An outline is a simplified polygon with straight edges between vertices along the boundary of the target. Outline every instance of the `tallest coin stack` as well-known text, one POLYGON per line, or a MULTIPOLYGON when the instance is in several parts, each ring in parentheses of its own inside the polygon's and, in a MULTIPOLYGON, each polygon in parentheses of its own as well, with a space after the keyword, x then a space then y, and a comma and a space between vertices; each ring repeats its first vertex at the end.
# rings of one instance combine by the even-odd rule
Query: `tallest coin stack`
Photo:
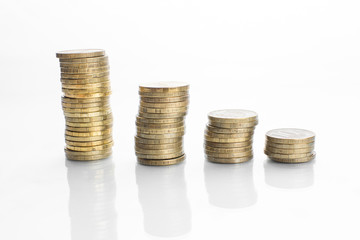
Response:
POLYGON ((56 53, 56 57, 60 59, 62 90, 63 91, 62 104, 66 122, 65 138, 66 142, 65 152, 66 156, 69 160, 97 160, 109 157, 112 153, 112 147, 113 143, 112 136, 112 114, 109 101, 109 97, 111 93, 109 75, 108 57, 105 55, 105 51, 100 49, 86 49, 82 50, 75 50, 61 51, 56 53))
POLYGON ((139 163, 146 165, 170 165, 180 163, 186 158, 183 149, 183 136, 185 131, 184 120, 187 112, 188 104, 188 93, 189 85, 181 82, 158 82, 154 83, 143 84, 139 86, 140 102, 139 113, 136 120, 137 132, 135 139, 135 150, 139 163))

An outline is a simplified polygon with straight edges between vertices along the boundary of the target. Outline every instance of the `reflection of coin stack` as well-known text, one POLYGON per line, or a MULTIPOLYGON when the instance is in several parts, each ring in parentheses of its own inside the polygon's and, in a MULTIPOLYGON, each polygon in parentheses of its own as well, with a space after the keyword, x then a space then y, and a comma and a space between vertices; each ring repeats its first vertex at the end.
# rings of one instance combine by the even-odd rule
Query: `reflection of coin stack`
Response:
POLYGON ((135 138, 135 150, 139 163, 146 165, 168 165, 180 163, 186 158, 183 149, 183 136, 185 131, 184 120, 187 112, 188 102, 188 94, 189 84, 178 82, 159 82, 139 85, 139 93, 141 98, 138 117, 136 121, 137 131, 137 135, 135 138))
POLYGON ((206 188, 208 193, 209 202, 215 206, 223 208, 242 208, 250 206, 256 203, 257 199, 257 195, 255 189, 253 177, 253 161, 249 161, 242 164, 225 165, 223 164, 213 164, 205 161, 204 171, 206 188))
POLYGON ((184 174, 184 164, 180 164, 166 167, 167 168, 150 168, 138 164, 136 167, 136 180, 138 187, 138 191, 139 201, 142 207, 144 215, 144 227, 146 232, 152 235, 162 237, 176 237, 181 236, 187 233, 191 230, 191 211, 189 202, 187 196, 186 184, 184 174))
POLYGON ((79 162, 75 161, 67 161, 66 164, 68 171, 67 177, 70 191, 69 202, 69 212, 71 220, 71 232, 72 240, 81 240, 85 239, 92 240, 117 240, 117 219, 115 206, 116 198, 116 187, 113 162, 109 159, 102 161, 79 162))
POLYGON ((257 114, 252 111, 236 109, 231 109, 227 110, 219 110, 208 113, 209 122, 205 131, 205 151, 208 161, 219 163, 241 163, 249 160, 253 158, 252 145, 252 138, 255 127, 258 122, 257 114))
POLYGON ((91 49, 86 50, 73 50, 57 52, 56 56, 60 59, 62 90, 64 94, 62 98, 62 104, 66 122, 66 129, 65 133, 66 145, 65 152, 68 159, 73 160, 98 160, 111 156, 113 143, 112 136, 112 115, 109 100, 109 95, 111 94, 109 76, 108 58, 105 54, 105 50, 91 49))
POLYGON ((315 157, 314 147, 315 135, 313 132, 303 129, 287 128, 282 129, 275 129, 270 131, 266 133, 266 144, 264 152, 271 160, 279 162, 288 163, 298 163, 307 162, 311 160, 315 157))

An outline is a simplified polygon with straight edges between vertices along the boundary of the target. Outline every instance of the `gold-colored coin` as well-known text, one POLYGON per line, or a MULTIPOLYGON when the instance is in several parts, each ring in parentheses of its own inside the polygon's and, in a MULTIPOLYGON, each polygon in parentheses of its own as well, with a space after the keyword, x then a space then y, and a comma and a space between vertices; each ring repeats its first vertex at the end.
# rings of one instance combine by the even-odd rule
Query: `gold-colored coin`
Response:
POLYGON ((164 160, 153 160, 138 158, 138 162, 143 165, 158 166, 164 166, 176 164, 180 163, 184 161, 186 156, 185 155, 185 154, 176 158, 164 160))
POLYGON ((168 154, 144 154, 137 152, 135 152, 137 157, 139 158, 146 159, 156 160, 157 159, 161 160, 166 159, 170 159, 179 157, 183 155, 185 153, 182 150, 181 151, 168 154))
POLYGON ((112 154, 112 152, 104 154, 100 155, 86 156, 78 156, 68 155, 66 154, 67 159, 70 160, 88 161, 93 160, 99 160, 107 158, 111 156, 112 154))
POLYGON ((237 123, 227 123, 213 122, 209 122, 209 125, 214 127, 223 128, 254 128, 258 123, 258 121, 252 121, 254 122, 237 123))
POLYGON ((158 108, 162 109, 167 108, 180 108, 187 107, 189 105, 189 101, 176 102, 170 103, 151 103, 140 101, 140 107, 155 108, 159 109, 158 108))
POLYGON ((66 130, 74 132, 91 132, 102 131, 113 127, 112 122, 111 124, 99 126, 91 127, 86 127, 80 128, 82 127, 76 127, 66 126, 66 130))
POLYGON ((266 150, 264 152, 269 158, 282 159, 298 159, 305 158, 311 156, 315 154, 315 152, 306 153, 290 154, 279 154, 270 152, 266 150))
POLYGON ((76 64, 87 63, 95 63, 104 62, 108 62, 108 56, 104 55, 106 56, 93 57, 89 58, 70 58, 64 59, 66 58, 61 58, 59 59, 60 63, 72 63, 76 64))
POLYGON ((265 150, 265 151, 273 153, 281 154, 285 154, 285 155, 289 154, 289 155, 293 154, 297 154, 308 153, 312 152, 314 149, 313 147, 309 148, 290 149, 287 149, 275 148, 267 146, 265 150))
POLYGON ((109 119, 112 119, 112 115, 111 113, 107 115, 98 116, 94 117, 65 117, 65 118, 67 122, 78 123, 83 123, 96 122, 109 119))
POLYGON ((232 164, 241 163, 246 162, 252 159, 254 157, 252 156, 243 157, 237 158, 217 158, 209 156, 207 156, 207 160, 211 162, 217 163, 232 164))
POLYGON ((183 151, 182 147, 177 148, 161 149, 144 149, 136 147, 135 146, 135 151, 138 153, 142 154, 159 155, 171 154, 183 151))
POLYGON ((64 108, 68 108, 72 109, 72 108, 76 109, 83 108, 90 108, 101 107, 108 106, 110 105, 109 101, 102 101, 104 102, 88 103, 83 103, 85 104, 79 103, 68 103, 62 102, 63 109, 64 108))
POLYGON ((112 128, 110 128, 103 130, 99 131, 87 132, 75 132, 67 130, 66 129, 65 133, 67 136, 84 137, 101 136, 111 134, 112 132, 112 128))
POLYGON ((255 128, 254 127, 242 128, 220 128, 209 125, 206 126, 206 127, 208 131, 210 131, 214 133, 227 134, 231 134, 246 133, 250 133, 254 132, 255 128))
POLYGON ((215 152, 205 151, 206 155, 211 157, 220 158, 237 158, 248 157, 253 155, 252 151, 243 152, 227 153, 219 153, 215 152))
POLYGON ((104 82, 88 84, 82 84, 78 85, 74 84, 62 84, 62 88, 65 89, 89 89, 106 88, 111 88, 109 80, 104 82))
POLYGON ((252 150, 252 146, 251 145, 239 148, 213 148, 215 147, 207 146, 205 144, 205 151, 207 152, 224 153, 232 153, 247 152, 252 150))
POLYGON ((107 148, 102 150, 88 151, 76 151, 70 150, 65 148, 64 150, 68 156, 86 156, 99 155, 106 154, 112 151, 112 149, 111 148, 107 148))
POLYGON ((189 87, 189 84, 184 82, 168 81, 164 81, 160 82, 144 83, 139 85, 139 91, 141 92, 160 93, 168 93, 175 92, 188 91, 189 87))
POLYGON ((141 101, 145 102, 154 103, 165 103, 182 102, 190 100, 188 94, 187 96, 175 97, 142 97, 141 95, 141 101))
POLYGON ((244 142, 251 141, 252 139, 252 137, 247 137, 231 138, 217 138, 211 137, 207 135, 205 135, 205 140, 209 142, 213 142, 226 143, 233 143, 244 142))
POLYGON ((274 143, 287 144, 292 144, 307 143, 314 142, 315 140, 315 134, 312 132, 308 130, 292 128, 283 128, 281 129, 275 129, 267 132, 266 135, 267 141, 274 143))
POLYGON ((147 144, 153 144, 151 145, 160 144, 168 144, 177 143, 181 141, 182 141, 182 136, 180 137, 173 138, 155 139, 149 139, 143 138, 136 136, 135 135, 135 139, 136 143, 147 144))
POLYGON ((66 95, 71 95, 84 94, 99 93, 103 93, 111 91, 111 88, 109 87, 103 87, 105 88, 98 87, 94 87, 96 88, 80 89, 74 89, 62 88, 63 93, 66 95))
POLYGON ((82 152, 93 151, 105 150, 106 149, 112 148, 113 144, 113 142, 110 142, 110 143, 102 145, 86 147, 80 147, 68 145, 67 144, 66 148, 73 151, 78 151, 82 152))
POLYGON ((106 126, 113 123, 113 118, 111 117, 107 118, 109 119, 104 120, 102 119, 97 121, 91 122, 80 123, 78 122, 72 122, 66 121, 66 126, 73 127, 82 128, 95 127, 102 126, 106 126))
POLYGON ((316 156, 315 152, 313 155, 306 157, 302 158, 288 159, 279 158, 269 157, 271 160, 282 163, 303 163, 308 162, 312 160, 316 157, 316 156))
POLYGON ((77 137, 65 135, 65 139, 68 141, 81 142, 86 142, 99 141, 104 140, 110 138, 111 138, 112 134, 111 133, 109 134, 99 136, 85 137, 77 137))
POLYGON ((183 133, 185 131, 185 127, 183 125, 182 127, 174 128, 167 128, 159 129, 151 128, 137 127, 137 131, 138 133, 151 134, 161 134, 178 133, 183 133))
POLYGON ((301 144, 287 144, 273 143, 269 141, 266 141, 266 146, 282 149, 295 149, 310 148, 314 148, 315 144, 314 142, 301 144))
POLYGON ((76 147, 91 147, 105 145, 110 143, 114 141, 113 140, 112 137, 109 137, 109 138, 101 140, 93 141, 89 141, 83 142, 75 141, 65 140, 67 147, 71 146, 76 147))
POLYGON ((90 63, 83 63, 65 62, 60 62, 60 67, 63 68, 96 68, 106 66, 108 65, 108 61, 100 61, 102 62, 90 63))
POLYGON ((216 148, 240 148, 248 146, 251 146, 252 142, 251 140, 249 141, 240 142, 232 143, 224 143, 214 142, 206 141, 205 139, 205 145, 208 146, 216 148))
POLYGON ((170 144, 145 144, 139 143, 135 141, 135 146, 142 149, 154 150, 171 149, 175 148, 179 148, 183 147, 183 145, 182 141, 170 144))
POLYGON ((187 91, 177 92, 140 92, 139 90, 139 95, 142 97, 160 98, 164 98, 179 97, 188 96, 188 92, 187 91))
POLYGON ((152 118, 148 118, 142 117, 138 115, 136 118, 136 122, 138 123, 142 123, 147 124, 147 123, 152 124, 170 124, 174 123, 183 122, 184 118, 183 117, 173 118, 164 118, 160 119, 152 118))
POLYGON ((64 108, 63 106, 63 111, 69 113, 84 113, 97 112, 105 110, 110 108, 110 106, 109 105, 105 105, 100 107, 86 108, 64 108))
POLYGON ((105 51, 101 49, 78 49, 74 50, 69 50, 59 51, 56 53, 56 57, 61 59, 78 58, 87 58, 103 56, 105 55, 105 51))
POLYGON ((226 138, 224 139, 231 138, 246 138, 251 137, 253 136, 253 132, 241 133, 234 133, 228 134, 216 133, 206 130, 205 131, 205 135, 206 135, 213 138, 226 138))
POLYGON ((65 117, 76 118, 90 118, 95 117, 107 115, 112 113, 110 112, 112 112, 110 108, 106 108, 101 111, 95 112, 78 113, 74 113, 64 112, 65 117))
POLYGON ((211 122, 228 123, 245 123, 257 121, 257 113, 252 111, 239 109, 226 109, 222 110, 219 110, 213 111, 208 114, 208 117, 211 122))
POLYGON ((74 79, 60 78, 61 83, 67 85, 82 85, 93 84, 109 82, 110 79, 109 76, 105 76, 101 77, 86 78, 80 79, 74 79))
POLYGON ((109 92, 100 93, 96 93, 82 94, 65 94, 66 97, 73 98, 97 98, 106 97, 111 95, 111 91, 107 91, 109 92))
POLYGON ((158 129, 174 128, 178 128, 184 126, 184 121, 179 122, 175 123, 161 124, 162 123, 158 124, 145 123, 137 122, 136 120, 136 126, 139 127, 143 128, 158 129))
POLYGON ((67 73, 63 73, 62 71, 60 75, 62 79, 69 79, 67 80, 74 79, 88 79, 99 78, 107 76, 109 76, 109 71, 104 71, 106 72, 90 73, 77 74, 67 73))
POLYGON ((139 112, 148 113, 164 114, 169 113, 180 113, 187 112, 187 107, 179 108, 153 108, 143 107, 139 107, 139 112))
POLYGON ((137 132, 137 136, 141 138, 150 139, 159 139, 174 138, 178 138, 184 136, 184 132, 183 131, 181 132, 172 133, 160 134, 146 134, 137 132))
POLYGON ((80 104, 97 103, 104 103, 109 102, 109 97, 101 97, 95 98, 81 99, 65 97, 62 97, 62 103, 80 104))
POLYGON ((174 113, 162 113, 164 114, 156 113, 146 113, 140 112, 138 113, 139 117, 148 118, 162 119, 167 118, 181 118, 185 116, 186 114, 186 112, 174 113))
POLYGON ((62 73, 79 74, 97 73, 105 72, 109 71, 110 67, 107 65, 105 66, 104 66, 96 68, 68 68, 62 67, 61 70, 62 73))

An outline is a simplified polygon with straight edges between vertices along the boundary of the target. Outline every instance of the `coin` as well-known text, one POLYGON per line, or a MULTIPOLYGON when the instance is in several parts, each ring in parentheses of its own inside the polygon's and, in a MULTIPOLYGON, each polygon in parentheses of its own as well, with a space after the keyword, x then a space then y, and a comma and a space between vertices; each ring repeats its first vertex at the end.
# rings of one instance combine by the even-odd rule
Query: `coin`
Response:
POLYGON ((140 107, 139 110, 140 112, 147 113, 160 113, 158 114, 167 113, 178 113, 187 112, 187 107, 179 108, 156 108, 140 107))
POLYGON ((62 104, 63 108, 70 108, 68 109, 76 108, 74 109, 83 108, 90 108, 106 106, 110 104, 108 101, 102 101, 104 102, 88 103, 83 103, 85 104, 79 103, 69 103, 63 102, 62 104))
POLYGON ((103 97, 93 98, 85 99, 81 98, 81 99, 76 98, 62 97, 62 103, 70 103, 81 104, 96 103, 103 102, 107 102, 109 101, 109 97, 103 97))
POLYGON ((110 148, 105 149, 101 150, 89 151, 80 151, 82 152, 70 150, 65 148, 66 155, 71 156, 86 156, 97 155, 101 155, 106 154, 112 151, 112 149, 110 148))
POLYGON ((239 148, 249 146, 251 146, 252 142, 253 141, 248 141, 232 143, 224 143, 214 142, 206 141, 205 139, 205 145, 208 146, 218 148, 239 148))
POLYGON ((309 130, 292 128, 283 128, 279 129, 275 129, 267 132, 266 135, 267 140, 276 143, 288 144, 295 143, 307 143, 314 142, 315 138, 315 134, 309 130))
POLYGON ((60 78, 61 83, 67 85, 85 85, 89 84, 104 83, 109 81, 109 76, 107 75, 108 76, 97 77, 93 77, 80 79, 76 79, 60 78))
POLYGON ((182 150, 180 150, 180 151, 168 154, 144 154, 137 152, 136 151, 136 155, 138 158, 147 159, 157 160, 156 159, 162 160, 176 158, 182 156, 184 154, 182 150))
POLYGON ((138 162, 141 164, 145 165, 158 166, 165 166, 170 165, 177 164, 184 161, 186 157, 185 154, 176 158, 164 160, 153 160, 138 158, 138 162))
POLYGON ((286 159, 280 158, 269 157, 271 160, 282 163, 303 163, 308 162, 312 160, 316 157, 316 156, 315 152, 313 155, 307 157, 299 158, 286 159))
POLYGON ((159 81, 161 82, 156 82, 146 83, 140 84, 139 89, 140 92, 160 92, 158 93, 166 92, 170 92, 187 91, 189 88, 189 84, 185 83, 186 82, 167 81, 159 81))
POLYGON ((111 95, 111 91, 107 91, 109 92, 100 93, 96 93, 82 94, 65 94, 66 97, 73 98, 95 98, 106 97, 111 95))
POLYGON ((167 144, 146 144, 138 143, 136 140, 135 142, 135 146, 139 148, 146 149, 150 149, 154 150, 159 149, 166 149, 179 148, 183 146, 183 145, 182 141, 180 141, 175 143, 167 144))
POLYGON ((85 94, 102 93, 110 92, 111 90, 111 88, 109 87, 100 88, 96 87, 97 88, 80 89, 74 89, 62 88, 63 93, 66 95, 72 95, 85 94))
POLYGON ((106 108, 101 111, 95 112, 90 112, 80 113, 74 112, 76 113, 70 112, 64 112, 64 114, 66 117, 73 118, 90 118, 95 117, 102 116, 106 115, 111 114, 111 110, 110 108, 106 108))
POLYGON ((188 101, 189 98, 188 95, 187 96, 173 97, 162 97, 164 98, 158 97, 141 97, 141 101, 145 102, 154 103, 168 103, 181 102, 188 101))
POLYGON ((110 134, 112 132, 112 128, 110 128, 103 130, 99 131, 89 132, 75 132, 67 130, 66 129, 65 133, 67 136, 84 137, 101 136, 110 134))
POLYGON ((139 122, 136 121, 136 126, 138 127, 154 129, 161 129, 172 128, 176 128, 184 126, 184 121, 179 122, 175 123, 168 123, 160 124, 152 123, 154 124, 149 123, 145 123, 139 122))
POLYGON ((83 128, 92 127, 105 126, 113 123, 113 119, 112 117, 108 117, 106 120, 102 119, 97 121, 81 123, 77 122, 74 122, 66 121, 66 126, 73 127, 83 128))
POLYGON ((162 109, 167 108, 178 108, 187 107, 189 103, 189 101, 174 102, 170 103, 151 103, 140 101, 140 106, 144 107, 153 108, 158 108, 162 109))
POLYGON ((165 118, 159 119, 153 118, 151 119, 142 117, 138 115, 136 118, 136 122, 138 123, 161 124, 167 124, 183 122, 184 118, 183 117, 173 118, 165 118))
POLYGON ((250 160, 254 157, 252 156, 243 157, 235 158, 217 158, 209 156, 207 156, 207 160, 211 162, 218 163, 231 164, 238 163, 242 163, 250 160))
POLYGON ((88 147, 82 147, 67 145, 66 148, 73 151, 77 151, 81 152, 82 151, 97 151, 107 149, 112 147, 113 146, 113 142, 108 143, 103 145, 92 146, 88 147))
POLYGON ((95 160, 99 160, 107 158, 111 156, 112 152, 111 152, 104 154, 100 155, 84 156, 78 156, 70 155, 66 154, 67 159, 72 160, 86 161, 95 160))
POLYGON ((183 151, 182 147, 175 148, 163 149, 144 149, 137 147, 135 147, 135 151, 138 153, 142 154, 159 155, 170 154, 183 151))
POLYGON ((107 72, 109 71, 109 67, 110 66, 106 65, 105 66, 93 68, 72 68, 66 67, 68 68, 62 67, 61 66, 61 71, 62 73, 77 74, 81 74, 98 73, 107 72))
POLYGON ((254 131, 255 129, 254 127, 242 128, 222 128, 214 127, 210 125, 207 125, 206 127, 208 131, 210 131, 214 133, 228 134, 243 133, 250 133, 254 131))
POLYGON ((315 144, 313 143, 315 142, 300 144, 285 144, 273 143, 269 141, 266 141, 266 146, 282 149, 296 149, 309 148, 313 148, 315 144))
POLYGON ((230 138, 246 138, 251 137, 253 136, 253 132, 241 133, 234 133, 228 134, 216 133, 206 130, 205 131, 205 135, 206 135, 213 138, 223 138, 227 139, 230 138))
POLYGON ((139 117, 148 118, 162 119, 165 118, 181 118, 185 116, 186 114, 186 112, 174 113, 161 113, 163 114, 157 113, 148 113, 140 112, 138 113, 139 117))
POLYGON ((71 146, 78 147, 90 147, 104 145, 108 144, 113 141, 112 137, 108 137, 110 138, 100 140, 92 141, 87 141, 83 142, 67 140, 65 141, 67 145, 67 147, 71 146))
POLYGON ((102 111, 106 109, 110 109, 110 108, 109 104, 99 107, 87 108, 67 108, 63 107, 63 111, 69 113, 84 113, 97 112, 102 111))
POLYGON ((151 134, 165 134, 174 133, 178 133, 182 132, 182 134, 185 130, 184 126, 176 128, 165 128, 161 129, 149 128, 137 127, 137 131, 138 133, 151 134))
POLYGON ((229 128, 233 129, 238 128, 251 128, 255 127, 258 123, 258 121, 253 121, 253 122, 235 123, 229 123, 213 122, 209 122, 209 125, 214 127, 223 128, 229 128))
POLYGON ((106 56, 93 57, 81 58, 61 58, 59 59, 60 63, 70 63, 74 64, 87 63, 97 63, 106 61, 107 63, 108 59, 108 56, 104 55, 106 56))
POLYGON ((99 67, 106 66, 108 65, 108 61, 100 61, 102 62, 90 63, 83 63, 65 62, 60 62, 60 67, 63 68, 94 68, 99 67))
POLYGON ((150 139, 159 139, 174 138, 178 138, 183 136, 184 134, 183 130, 182 132, 171 133, 161 134, 146 134, 137 132, 137 136, 141 138, 150 139))
POLYGON ((135 140, 137 143, 146 144, 152 144, 150 145, 157 144, 169 144, 176 143, 182 141, 182 136, 180 137, 173 138, 155 139, 149 139, 143 138, 136 136, 135 135, 135 140))
POLYGON ((211 122, 228 123, 245 123, 257 121, 257 113, 256 113, 252 111, 239 109, 225 109, 223 110, 219 110, 213 111, 208 114, 208 117, 211 122))
POLYGON ((183 97, 188 95, 188 93, 187 91, 171 92, 140 92, 139 90, 139 95, 142 97, 160 98, 164 98, 179 97, 183 97))
POLYGON ((264 150, 265 154, 270 158, 283 159, 294 159, 303 158, 311 156, 315 154, 314 152, 301 153, 293 154, 281 154, 269 152, 268 150, 264 150))
POLYGON ((62 79, 84 79, 95 78, 99 78, 107 76, 109 76, 109 71, 104 71, 106 72, 92 73, 85 73, 81 74, 65 73, 61 72, 60 76, 61 76, 62 79))
POLYGON ((67 117, 65 116, 66 121, 69 122, 85 123, 90 122, 95 122, 109 119, 110 117, 112 120, 112 115, 110 112, 110 114, 98 116, 92 117, 67 117))
POLYGON ((66 135, 65 134, 65 139, 69 141, 80 142, 85 142, 98 141, 110 138, 112 134, 110 133, 108 134, 99 136, 83 137, 77 137, 66 135))
POLYGON ((299 154, 312 152, 314 149, 313 147, 309 148, 305 148, 291 149, 287 149, 275 148, 267 146, 265 150, 272 153, 285 154, 285 155, 294 154, 299 154))
POLYGON ((250 145, 244 147, 236 148, 218 148, 205 145, 205 151, 209 152, 224 153, 228 153, 245 152, 250 151, 252 150, 252 146, 250 145))
POLYGON ((59 51, 56 53, 56 57, 59 58, 63 59, 74 58, 87 58, 103 56, 105 55, 105 51, 101 49, 77 49, 75 50, 71 50, 59 51))
POLYGON ((248 157, 253 155, 252 150, 250 151, 243 152, 225 153, 221 153, 206 151, 205 152, 207 156, 218 158, 237 158, 248 157))
POLYGON ((100 131, 111 128, 112 126, 112 122, 111 124, 99 126, 91 127, 86 127, 80 128, 82 127, 76 127, 66 126, 66 130, 76 132, 93 132, 100 131))
POLYGON ((86 84, 77 84, 79 85, 73 84, 62 84, 62 88, 65 89, 89 89, 104 88, 108 88, 110 87, 110 83, 109 81, 105 81, 105 82, 96 83, 86 84))
POLYGON ((211 137, 207 135, 205 135, 205 140, 209 142, 213 142, 226 143, 231 143, 246 142, 252 140, 252 137, 247 137, 231 138, 217 138, 211 137))

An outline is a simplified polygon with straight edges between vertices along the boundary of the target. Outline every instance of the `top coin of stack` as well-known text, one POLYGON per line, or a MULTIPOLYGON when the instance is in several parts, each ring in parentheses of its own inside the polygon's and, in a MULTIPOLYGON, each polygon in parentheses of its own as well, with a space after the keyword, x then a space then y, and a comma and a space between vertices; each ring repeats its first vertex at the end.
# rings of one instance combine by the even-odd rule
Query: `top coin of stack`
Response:
POLYGON ((316 155, 314 151, 315 134, 310 131, 302 129, 290 128, 284 128, 280 129, 276 129, 266 132, 266 144, 264 152, 271 160, 279 162, 288 163, 298 163, 307 162, 313 159, 316 155))
POLYGON ((186 82, 160 82, 143 84, 139 86, 140 103, 138 116, 136 121, 137 131, 137 135, 135 138, 135 150, 139 163, 146 165, 168 165, 180 163, 186 158, 183 149, 183 137, 185 130, 184 121, 187 111, 189 99, 188 92, 189 86, 186 82))
POLYGON ((56 57, 60 59, 62 90, 63 92, 62 105, 66 121, 66 128, 65 135, 66 143, 65 152, 68 159, 73 160, 96 160, 106 158, 111 155, 113 142, 112 137, 112 114, 109 101, 109 96, 111 93, 109 77, 109 71, 108 58, 105 54, 105 51, 100 49, 85 49, 81 50, 75 50, 61 51, 56 53, 56 57))
POLYGON ((241 163, 249 160, 253 158, 252 145, 252 137, 254 133, 254 129, 258 122, 258 114, 252 111, 237 109, 228 109, 226 110, 221 110, 213 111, 208 114, 209 122, 205 131, 205 151, 208 161, 219 163, 241 163))

